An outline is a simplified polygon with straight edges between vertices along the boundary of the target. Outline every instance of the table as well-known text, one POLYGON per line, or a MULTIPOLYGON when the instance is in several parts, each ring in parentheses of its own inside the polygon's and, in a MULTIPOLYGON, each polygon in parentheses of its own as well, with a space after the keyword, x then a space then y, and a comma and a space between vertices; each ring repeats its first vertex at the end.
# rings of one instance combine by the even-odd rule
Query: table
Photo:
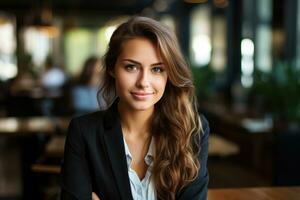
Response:
POLYGON ((270 127, 271 123, 268 119, 264 119, 248 118, 255 116, 250 113, 237 113, 231 109, 228 105, 216 102, 206 102, 202 103, 202 107, 205 112, 208 119, 209 119, 211 132, 223 137, 237 145, 239 148, 239 154, 237 154, 235 158, 237 162, 243 166, 245 166, 253 172, 259 174, 268 182, 273 183, 276 169, 274 165, 276 162, 274 155, 275 155, 276 141, 276 133, 274 128, 270 127))
POLYGON ((229 156, 236 155, 239 153, 239 149, 238 145, 216 134, 211 133, 209 137, 209 156, 220 156, 224 157, 229 156))
POLYGON ((69 123, 70 122, 70 118, 57 117, 51 118, 41 116, 43 117, 34 117, 22 118, 12 117, 4 118, 0 118, 0 135, 6 135, 10 136, 17 135, 29 135, 38 133, 49 134, 53 134, 59 129, 62 131, 66 131, 69 123))
MULTIPOLYGON (((11 195, 22 195, 24 199, 41 199, 34 197, 39 182, 37 182, 35 177, 37 177, 34 173, 37 171, 49 171, 53 173, 58 173, 59 169, 57 167, 34 165, 37 161, 43 151, 43 146, 47 138, 54 136, 58 134, 64 136, 71 118, 69 117, 48 117, 43 116, 39 117, 25 117, 27 118, 14 117, 0 118, 0 144, 9 144, 9 147, 12 151, 0 146, 0 154, 5 155, 9 152, 9 159, 13 161, 6 161, 3 156, 0 156, 0 164, 2 161, 2 165, 0 169, 0 184, 4 184, 0 187, 7 189, 11 185, 15 185, 19 186, 17 190, 13 191, 11 195), (11 163, 13 166, 13 177, 7 173, 3 174, 6 170, 11 169, 11 163)), ((50 150, 52 150, 53 148, 51 146, 50 150)))
POLYGON ((224 189, 209 189, 208 194, 208 200, 299 200, 300 198, 300 186, 296 186, 298 187, 276 187, 246 188, 224 189))

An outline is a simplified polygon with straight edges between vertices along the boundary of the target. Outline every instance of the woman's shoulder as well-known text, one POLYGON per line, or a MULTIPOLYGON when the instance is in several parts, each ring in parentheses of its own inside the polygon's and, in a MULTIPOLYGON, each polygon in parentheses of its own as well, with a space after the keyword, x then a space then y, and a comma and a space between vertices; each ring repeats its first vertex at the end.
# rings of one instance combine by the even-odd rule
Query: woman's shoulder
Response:
POLYGON ((74 124, 75 125, 81 129, 83 128, 90 129, 97 127, 103 124, 103 121, 105 117, 105 111, 96 111, 94 112, 78 116, 72 118, 70 122, 70 126, 74 124))
POLYGON ((202 114, 200 114, 200 118, 202 129, 203 134, 206 135, 204 134, 209 134, 210 129, 209 128, 209 123, 206 117, 202 114))

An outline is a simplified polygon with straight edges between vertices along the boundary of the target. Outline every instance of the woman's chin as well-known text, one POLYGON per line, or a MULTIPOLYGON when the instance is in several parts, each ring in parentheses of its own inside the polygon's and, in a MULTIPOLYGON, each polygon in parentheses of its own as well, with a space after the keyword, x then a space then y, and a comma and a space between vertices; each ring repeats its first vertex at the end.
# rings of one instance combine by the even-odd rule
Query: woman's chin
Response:
POLYGON ((131 107, 133 110, 138 111, 142 111, 153 110, 154 106, 154 104, 146 102, 141 102, 133 104, 132 103, 131 107))

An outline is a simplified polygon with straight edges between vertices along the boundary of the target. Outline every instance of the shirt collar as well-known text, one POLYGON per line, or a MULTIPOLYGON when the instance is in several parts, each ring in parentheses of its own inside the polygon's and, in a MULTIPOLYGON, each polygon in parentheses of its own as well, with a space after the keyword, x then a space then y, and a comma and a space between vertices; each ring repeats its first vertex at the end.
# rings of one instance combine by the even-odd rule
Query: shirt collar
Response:
MULTIPOLYGON (((148 151, 144 159, 145 159, 146 164, 149 166, 153 165, 152 164, 153 159, 155 154, 155 144, 154 137, 151 138, 151 143, 150 143, 148 151)), ((123 138, 125 150, 125 152, 127 163, 128 168, 130 167, 132 160, 132 156, 130 152, 127 144, 125 138, 123 138)))
POLYGON ((149 156, 153 158, 154 158, 155 152, 155 144, 154 137, 151 138, 151 143, 150 143, 148 151, 146 155, 146 157, 149 156))
POLYGON ((128 169, 130 167, 132 159, 132 157, 127 144, 124 137, 123 138, 124 145, 125 149, 125 153, 127 162, 128 169))

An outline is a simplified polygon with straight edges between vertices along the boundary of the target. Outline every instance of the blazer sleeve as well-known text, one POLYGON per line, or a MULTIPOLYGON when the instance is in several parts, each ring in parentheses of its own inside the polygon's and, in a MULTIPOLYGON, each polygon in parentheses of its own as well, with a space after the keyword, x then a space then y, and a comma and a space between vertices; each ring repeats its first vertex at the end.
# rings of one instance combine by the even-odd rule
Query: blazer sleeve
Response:
POLYGON ((183 189, 179 194, 176 199, 181 200, 187 200, 185 199, 194 200, 206 200, 207 198, 207 194, 209 177, 207 168, 208 150, 209 140, 208 142, 209 137, 209 133, 210 131, 208 122, 203 115, 201 115, 201 119, 203 130, 202 134, 201 135, 201 140, 200 144, 201 146, 201 150, 199 154, 200 169, 198 175, 195 180, 183 189))
POLYGON ((62 165, 61 176, 62 180, 61 189, 61 200, 91 200, 92 196, 92 188, 86 159, 85 154, 85 149, 84 142, 81 131, 79 125, 76 120, 72 120, 70 123, 66 140, 65 147, 64 157, 62 165))

